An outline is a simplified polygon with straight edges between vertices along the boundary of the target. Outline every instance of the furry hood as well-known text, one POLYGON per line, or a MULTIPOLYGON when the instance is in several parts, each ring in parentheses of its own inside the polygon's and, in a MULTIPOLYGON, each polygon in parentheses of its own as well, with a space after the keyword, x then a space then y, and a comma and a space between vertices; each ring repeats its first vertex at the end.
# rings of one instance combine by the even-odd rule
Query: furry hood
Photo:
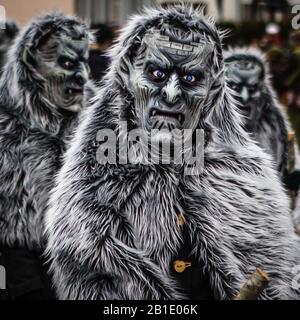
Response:
POLYGON ((264 80, 269 80, 271 76, 270 75, 269 66, 266 59, 266 55, 260 50, 255 48, 249 47, 230 47, 229 49, 224 52, 224 57, 225 65, 230 60, 234 58, 239 58, 252 59, 257 62, 259 63, 263 70, 264 76, 264 80))
MULTIPOLYGON (((130 106, 131 94, 128 90, 127 86, 129 79, 128 73, 144 37, 148 30, 154 27, 161 28, 165 24, 169 24, 179 28, 191 30, 203 35, 206 42, 214 46, 213 56, 211 58, 211 67, 214 80, 209 91, 209 95, 202 105, 202 110, 199 121, 199 129, 205 128, 207 132, 211 129, 210 124, 214 125, 213 133, 218 137, 224 141, 242 144, 247 141, 247 136, 241 127, 241 122, 232 97, 228 92, 227 86, 224 80, 224 68, 222 48, 222 40, 226 33, 218 30, 212 18, 205 16, 202 9, 196 9, 192 6, 182 5, 177 5, 165 8, 147 9, 141 14, 132 17, 127 25, 123 30, 114 47, 109 53, 112 63, 103 83, 103 91, 99 91, 94 101, 98 101, 102 98, 104 92, 114 87, 123 99, 128 101, 127 105, 130 106), (212 119, 214 113, 216 117, 212 119)), ((126 116, 131 113, 122 106, 122 108, 113 108, 114 113, 117 121, 125 114, 126 116)), ((114 89, 113 95, 116 93, 114 89)))
POLYGON ((49 100, 44 98, 41 93, 43 88, 43 83, 48 80, 43 78, 37 72, 35 68, 35 59, 34 55, 38 47, 48 38, 50 34, 64 32, 72 28, 75 32, 88 34, 87 26, 80 20, 74 17, 69 17, 62 14, 54 12, 45 14, 37 18, 27 26, 23 28, 15 40, 8 53, 8 60, 5 66, 0 82, 0 100, 1 104, 9 107, 19 114, 23 114, 26 122, 30 119, 33 127, 37 127, 43 131, 56 134, 59 130, 63 117, 59 111, 52 104, 49 100))

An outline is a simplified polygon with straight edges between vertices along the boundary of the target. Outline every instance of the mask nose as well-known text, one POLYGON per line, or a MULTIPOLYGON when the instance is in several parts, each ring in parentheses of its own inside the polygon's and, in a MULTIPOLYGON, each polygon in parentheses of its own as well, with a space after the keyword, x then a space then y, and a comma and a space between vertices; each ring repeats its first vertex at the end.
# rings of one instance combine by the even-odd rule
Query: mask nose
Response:
POLYGON ((80 67, 75 74, 74 78, 77 85, 82 86, 84 86, 88 80, 89 76, 89 66, 86 64, 82 62, 80 63, 80 67))
POLYGON ((243 103, 247 103, 250 97, 248 89, 245 87, 243 87, 243 88, 240 95, 241 99, 243 103))
POLYGON ((77 72, 75 75, 75 80, 76 84, 78 84, 80 86, 86 85, 84 84, 87 82, 87 78, 80 72, 77 72))
POLYGON ((162 88, 161 93, 163 100, 168 106, 171 106, 175 104, 180 100, 182 96, 182 92, 180 87, 180 83, 177 74, 176 76, 175 74, 171 76, 167 84, 162 88))

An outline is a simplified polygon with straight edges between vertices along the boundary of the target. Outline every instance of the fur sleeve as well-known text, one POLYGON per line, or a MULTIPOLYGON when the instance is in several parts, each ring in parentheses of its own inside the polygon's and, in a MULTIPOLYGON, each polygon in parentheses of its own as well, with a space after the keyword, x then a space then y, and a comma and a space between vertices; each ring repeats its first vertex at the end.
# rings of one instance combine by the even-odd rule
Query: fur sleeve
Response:
POLYGON ((196 235, 195 248, 200 256, 207 262, 207 266, 221 299, 232 299, 258 266, 270 274, 271 282, 263 298, 270 299, 299 299, 300 295, 293 283, 296 274, 292 273, 299 267, 300 259, 300 240, 295 236, 291 215, 288 209, 288 201, 275 171, 271 168, 268 156, 255 146, 248 145, 247 150, 229 149, 225 151, 223 147, 205 156, 206 162, 204 176, 197 182, 193 176, 187 180, 187 191, 190 196, 187 202, 191 215, 197 223, 190 232, 196 235))

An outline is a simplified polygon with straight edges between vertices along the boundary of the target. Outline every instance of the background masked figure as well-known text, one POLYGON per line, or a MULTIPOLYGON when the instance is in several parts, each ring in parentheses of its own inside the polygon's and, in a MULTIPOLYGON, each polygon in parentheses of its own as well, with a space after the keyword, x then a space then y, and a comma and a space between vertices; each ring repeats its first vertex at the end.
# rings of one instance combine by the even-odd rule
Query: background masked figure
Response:
POLYGON ((244 126, 247 130, 266 152, 271 154, 276 164, 276 168, 280 173, 282 177, 286 176, 288 172, 288 125, 284 114, 272 88, 269 79, 265 66, 265 60, 263 55, 258 51, 254 49, 239 49, 230 51, 225 54, 226 74, 229 87, 233 90, 238 101, 240 111, 243 116, 244 126))
MULTIPOLYGON (((240 111, 243 116, 244 126, 254 139, 259 142, 260 146, 273 157, 277 169, 286 187, 293 192, 292 194, 298 191, 300 183, 300 171, 290 167, 291 160, 289 156, 296 158, 294 154, 289 155, 288 148, 289 143, 288 138, 288 133, 290 126, 272 88, 267 70, 266 62, 263 55, 259 51, 252 49, 235 49, 225 53, 226 74, 229 87, 233 90, 238 101, 240 111)), ((296 228, 298 229, 299 212, 298 208, 294 213, 296 228)))
POLYGON ((59 174, 46 217, 46 229, 48 237, 47 251, 50 258, 54 284, 60 299, 175 299, 183 297, 197 299, 232 299, 258 265, 264 268, 272 280, 263 298, 295 298, 300 297, 290 284, 293 278, 292 269, 297 263, 299 244, 293 232, 293 227, 288 210, 288 202, 275 172, 271 167, 269 157, 251 141, 240 125, 240 119, 227 88, 223 72, 222 48, 219 33, 212 22, 196 10, 182 6, 166 9, 153 9, 133 19, 122 34, 111 55, 112 64, 92 107, 88 109, 65 156, 65 162, 59 174), (143 129, 147 136, 155 128, 153 141, 172 141, 170 129, 205 130, 204 168, 201 174, 185 174, 186 164, 143 164, 138 153, 134 163, 123 164, 124 154, 118 154, 122 161, 103 164, 97 155, 103 144, 98 137, 102 129, 124 136, 122 121, 127 121, 128 129, 143 129))
POLYGON ((0 74, 2 74, 2 69, 4 66, 6 62, 6 55, 16 36, 19 31, 19 29, 17 25, 14 21, 7 21, 5 24, 5 29, 0 29, 0 74))
POLYGON ((53 185, 54 176, 61 165, 61 155, 64 150, 72 129, 76 124, 77 116, 82 107, 84 85, 88 78, 88 42, 89 37, 86 26, 76 19, 58 14, 41 16, 21 32, 10 52, 9 59, 4 71, 0 85, 0 201, 0 241, 1 263, 6 269, 7 277, 7 290, 0 292, 8 299, 41 299, 51 297, 40 256, 44 247, 43 232, 43 220, 50 191, 53 185))

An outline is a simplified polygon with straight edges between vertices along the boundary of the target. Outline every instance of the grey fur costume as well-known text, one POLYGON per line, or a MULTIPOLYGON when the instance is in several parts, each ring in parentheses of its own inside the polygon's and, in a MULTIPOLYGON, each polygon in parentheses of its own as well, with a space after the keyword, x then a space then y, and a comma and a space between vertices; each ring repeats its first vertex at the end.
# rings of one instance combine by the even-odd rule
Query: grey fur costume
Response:
POLYGON ((264 75, 262 93, 263 91, 263 98, 264 104, 258 109, 254 131, 250 133, 254 136, 253 137, 265 151, 271 155, 275 162, 275 168, 280 172, 281 176, 285 176, 288 172, 287 166, 288 148, 287 149, 288 141, 288 132, 290 127, 287 119, 284 113, 270 82, 270 76, 267 63, 264 55, 258 50, 251 48, 238 48, 236 49, 232 49, 224 53, 225 64, 226 66, 226 61, 235 59, 237 57, 243 57, 248 60, 257 61, 262 68, 264 75))
POLYGON ((80 21, 75 18, 65 16, 59 13, 42 15, 21 32, 9 53, 9 59, 0 82, 0 215, 0 245, 23 247, 31 249, 41 249, 43 245, 43 220, 46 209, 50 191, 53 186, 54 177, 61 165, 61 155, 64 151, 74 126, 76 126, 78 114, 59 110, 59 106, 53 106, 52 102, 46 99, 43 95, 44 80, 34 68, 34 60, 31 67, 23 61, 24 51, 29 48, 33 50, 49 33, 75 27, 88 35, 87 27, 80 21))
POLYGON ((225 83, 220 35, 212 21, 203 16, 201 12, 182 6, 165 9, 149 9, 144 14, 134 17, 122 34, 112 53, 112 65, 103 85, 80 125, 65 156, 64 164, 57 178, 46 217, 46 230, 48 238, 48 251, 54 283, 59 299, 178 299, 186 297, 180 290, 179 285, 171 275, 170 271, 173 260, 182 245, 182 235, 177 219, 178 210, 184 213, 189 236, 193 246, 193 253, 203 264, 203 271, 207 273, 216 299, 232 299, 258 265, 268 272, 272 280, 263 298, 270 299, 288 299, 299 298, 299 294, 292 289, 292 268, 299 263, 299 243, 293 234, 293 226, 288 209, 288 202, 275 171, 271 168, 269 156, 251 141, 243 130, 233 100, 225 83), (135 115, 134 104, 127 88, 129 68, 146 31, 153 26, 159 27, 166 23, 191 29, 202 34, 215 46, 212 68, 216 78, 205 100, 199 120, 199 128, 205 128, 208 133, 206 139, 204 172, 199 176, 184 176, 181 169, 165 165, 100 165, 96 160, 97 143, 96 138, 97 131, 104 128, 117 129, 120 120, 127 119, 131 126, 135 127, 135 115), (216 110, 212 118, 211 110, 216 110))

